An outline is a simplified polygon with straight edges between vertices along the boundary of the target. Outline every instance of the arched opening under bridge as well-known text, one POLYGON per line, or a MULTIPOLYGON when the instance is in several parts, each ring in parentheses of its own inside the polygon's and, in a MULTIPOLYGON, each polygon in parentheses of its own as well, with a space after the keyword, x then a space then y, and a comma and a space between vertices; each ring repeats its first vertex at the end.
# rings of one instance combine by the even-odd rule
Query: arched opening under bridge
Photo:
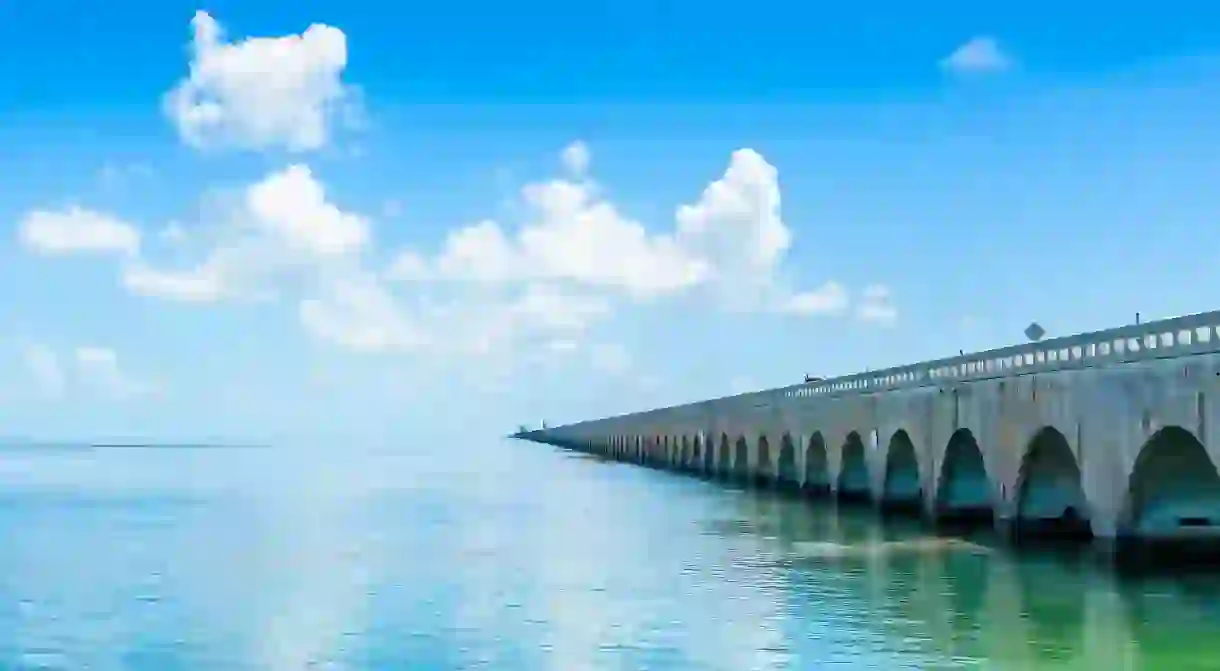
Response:
POLYGON ((1209 563, 1220 560, 1220 477, 1203 444, 1188 430, 1171 425, 1158 431, 1142 447, 1130 475, 1124 504, 1119 523, 1120 540, 1129 559, 1141 564, 1149 562, 1163 564, 1170 561, 1199 560, 1209 563))
POLYGON ((790 434, 786 433, 782 436, 777 460, 776 473, 777 486, 783 489, 796 489, 800 484, 799 474, 797 470, 796 453, 796 447, 790 434))
POLYGON ((772 467, 769 441, 765 435, 761 435, 758 439, 757 447, 758 457, 756 466, 753 477, 757 486, 770 486, 774 481, 774 472, 772 467))
POLYGON ((1053 427, 1044 427, 1032 438, 1023 456, 1016 484, 1017 507, 1014 525, 1017 536, 1040 536, 1063 537, 1084 539, 1092 535, 1089 520, 1089 508, 1082 484, 1082 475, 1076 458, 1065 436, 1053 427))
POLYGON ((751 479, 751 474, 748 453, 748 442, 744 436, 739 436, 736 441, 733 457, 733 473, 734 479, 743 482, 749 482, 751 479))
POLYGON ((854 431, 849 433, 842 448, 840 470, 838 481, 838 495, 840 499, 852 501, 866 501, 870 499, 870 480, 864 445, 859 433, 854 431))
POLYGON ((830 492, 831 486, 827 449, 821 432, 815 432, 810 438, 806 447, 803 487, 806 491, 814 494, 823 495, 830 492))
POLYGON ((911 511, 918 511, 922 503, 922 488, 918 460, 913 443, 905 430, 898 430, 891 438, 887 447, 886 466, 884 481, 882 502, 884 508, 892 510, 911 511))
POLYGON ((967 429, 957 429, 950 438, 941 466, 937 491, 936 505, 937 519, 943 522, 986 524, 994 520, 994 507, 990 485, 982 453, 972 433, 967 429))

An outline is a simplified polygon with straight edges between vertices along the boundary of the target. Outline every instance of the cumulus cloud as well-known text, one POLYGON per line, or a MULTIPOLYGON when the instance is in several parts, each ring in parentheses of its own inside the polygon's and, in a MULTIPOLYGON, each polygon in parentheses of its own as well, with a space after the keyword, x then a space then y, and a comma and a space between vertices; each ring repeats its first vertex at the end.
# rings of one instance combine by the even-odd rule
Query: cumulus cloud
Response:
POLYGON ((710 278, 733 303, 755 304, 772 289, 775 268, 791 244, 792 236, 781 216, 778 171, 753 149, 742 149, 734 152, 723 175, 709 184, 695 203, 682 205, 677 209, 676 218, 681 244, 702 258, 713 268, 710 278))
POLYGON ((956 74, 973 74, 1003 71, 1013 66, 1013 60, 1001 47, 996 39, 988 36, 977 36, 962 44, 942 60, 940 64, 943 69, 956 74))
MULTIPOLYGON (((677 207, 672 225, 655 231, 621 212, 586 173, 590 150, 580 143, 564 150, 566 176, 525 185, 519 194, 523 215, 515 229, 489 219, 451 231, 434 254, 410 248, 385 261, 374 244, 372 219, 335 203, 319 177, 304 164, 288 165, 234 192, 212 216, 215 224, 186 236, 177 223, 163 236, 173 240, 172 262, 140 251, 138 235, 121 244, 113 234, 67 244, 63 234, 38 248, 126 249, 120 268, 121 284, 133 294, 183 303, 206 304, 227 301, 292 301, 301 326, 317 340, 357 352, 427 351, 480 356, 528 342, 541 350, 556 342, 578 344, 623 302, 705 292, 729 308, 800 315, 839 315, 850 309, 847 289, 833 280, 812 289, 794 290, 779 278, 792 235, 781 218, 778 171, 753 150, 734 151, 724 172, 704 188, 695 202, 677 207)), ((590 349, 594 367, 609 372, 620 370, 626 357, 611 345, 590 349)), ((889 302, 878 299, 860 307, 859 317, 882 322, 889 302)))
POLYGON ((189 74, 165 96, 164 109, 185 142, 196 147, 230 147, 254 149, 281 147, 291 151, 316 150, 327 143, 333 127, 354 104, 352 90, 341 81, 347 62, 346 36, 339 28, 313 23, 303 33, 276 37, 255 37, 227 43, 221 25, 206 12, 197 11, 192 21, 193 39, 189 74))
POLYGON ((130 264, 123 272, 123 283, 133 293, 185 302, 213 302, 227 298, 250 298, 264 296, 269 285, 287 276, 311 271, 331 261, 340 262, 364 249, 370 240, 370 222, 366 217, 341 210, 327 199, 324 187, 307 166, 292 165, 246 187, 239 200, 229 211, 221 243, 211 250, 202 261, 192 267, 180 268, 156 267, 143 260, 130 264))
POLYGON ((59 210, 33 210, 26 214, 18 224, 19 243, 27 250, 43 255, 111 254, 134 255, 139 252, 141 237, 138 230, 134 226, 114 217, 76 206, 72 206, 59 210))
POLYGON ((392 265, 390 277, 407 281, 441 281, 487 283, 526 282, 562 282, 589 288, 624 292, 635 297, 651 297, 683 290, 703 281, 709 269, 704 262, 687 254, 672 235, 649 233, 643 224, 622 214, 615 205, 602 198, 593 182, 559 179, 526 185, 520 193, 527 222, 511 237, 497 221, 487 220, 450 232, 440 252, 430 259, 413 250, 405 252, 392 265))
POLYGON ((758 153, 747 148, 733 153, 724 174, 709 184, 695 202, 677 207, 673 229, 653 233, 603 197, 598 185, 585 174, 591 157, 587 146, 578 142, 568 146, 561 154, 568 173, 577 176, 530 184, 522 189, 521 198, 526 214, 525 223, 512 234, 496 220, 484 220, 450 233, 436 255, 428 256, 415 249, 401 253, 387 273, 391 279, 415 282, 456 282, 494 284, 545 281, 643 299, 707 289, 733 308, 805 314, 836 314, 846 309, 847 294, 839 284, 831 282, 813 290, 793 292, 778 280, 778 272, 793 237, 781 217, 778 171, 758 153))

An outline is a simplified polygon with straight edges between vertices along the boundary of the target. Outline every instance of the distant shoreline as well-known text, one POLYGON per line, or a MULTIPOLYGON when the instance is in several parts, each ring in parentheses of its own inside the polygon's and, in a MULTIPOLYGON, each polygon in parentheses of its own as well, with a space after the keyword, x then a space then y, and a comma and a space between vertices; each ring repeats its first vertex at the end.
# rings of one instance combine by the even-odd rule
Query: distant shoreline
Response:
POLYGON ((183 450, 233 449, 259 449, 270 448, 269 444, 243 443, 193 443, 118 441, 43 442, 33 441, 0 442, 0 451, 9 450, 81 450, 104 449, 160 449, 183 450))

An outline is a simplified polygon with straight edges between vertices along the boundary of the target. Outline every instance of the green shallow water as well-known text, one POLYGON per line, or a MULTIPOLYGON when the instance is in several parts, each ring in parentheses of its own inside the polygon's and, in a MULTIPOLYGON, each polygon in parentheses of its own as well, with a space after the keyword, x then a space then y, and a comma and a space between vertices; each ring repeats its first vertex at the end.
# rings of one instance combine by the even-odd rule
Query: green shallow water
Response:
POLYGON ((880 525, 871 514, 585 458, 528 443, 452 443, 370 449, 341 445, 261 449, 10 451, 0 463, 0 669, 476 669, 519 670, 650 669, 1220 669, 1220 579, 1210 577, 1119 578, 1082 558, 1062 551, 1011 551, 984 536, 967 541, 935 539, 913 523, 880 525))

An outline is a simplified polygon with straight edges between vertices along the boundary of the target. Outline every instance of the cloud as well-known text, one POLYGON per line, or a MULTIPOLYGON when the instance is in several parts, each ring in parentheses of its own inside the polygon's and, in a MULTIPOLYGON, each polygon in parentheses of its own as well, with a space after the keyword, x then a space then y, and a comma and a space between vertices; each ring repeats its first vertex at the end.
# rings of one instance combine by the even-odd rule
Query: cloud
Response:
POLYGON ((219 147, 261 149, 279 146, 291 151, 315 150, 325 145, 336 122, 355 105, 352 90, 341 81, 347 62, 346 36, 339 28, 313 23, 303 33, 278 37, 256 37, 226 43, 221 25, 206 12, 197 11, 192 21, 193 35, 190 74, 165 95, 164 108, 185 143, 198 148, 219 147))
POLYGON ((844 313, 849 305, 849 299, 847 291, 843 285, 834 281, 828 281, 819 288, 790 295, 781 305, 780 310, 788 313, 800 315, 839 315, 844 313))
POLYGON ((34 342, 25 344, 22 349, 23 362, 33 379, 36 387, 42 397, 51 400, 61 400, 71 393, 86 392, 112 400, 127 400, 159 393, 161 388, 154 383, 132 376, 121 367, 117 353, 113 349, 96 346, 80 346, 62 353, 47 344, 34 342))
MULTIPOLYGON (((519 190, 523 223, 512 230, 490 219, 451 231, 434 255, 408 248, 388 257, 374 243, 374 219, 334 203, 321 179, 305 164, 292 164, 232 192, 189 236, 175 223, 161 237, 174 244, 142 252, 135 237, 119 268, 122 287, 139 296, 196 305, 236 301, 290 302, 303 329, 318 341, 365 354, 427 350, 435 355, 484 356, 526 345, 542 351, 553 342, 579 343, 622 304, 702 292, 731 309, 804 315, 841 315, 850 309, 847 289, 833 280, 809 290, 793 290, 780 278, 792 235, 781 218, 778 171, 756 152, 746 149, 734 152, 724 173, 705 187, 695 202, 677 207, 672 227, 654 231, 623 213, 586 174, 531 183, 519 190)), ((589 166, 589 148, 577 142, 565 149, 569 170, 589 166)), ((613 350, 593 349, 594 366, 607 370, 615 368, 613 350)), ((882 307, 867 306, 869 318, 882 307)))
POLYGON ((87 254, 107 254, 134 255, 139 252, 141 238, 137 228, 112 216, 75 206, 60 210, 33 210, 26 214, 18 224, 19 243, 27 250, 41 255, 52 256, 87 254))
POLYGON ((414 349, 428 343, 428 337, 399 306, 396 300, 375 277, 362 273, 351 273, 325 281, 320 296, 303 299, 299 304, 299 317, 306 330, 320 340, 359 352, 379 352, 414 349))
POLYGON ((211 262, 192 269, 180 271, 161 270, 141 262, 125 267, 122 271, 122 285, 133 294, 162 298, 182 302, 210 303, 221 299, 226 293, 223 274, 218 268, 218 264, 211 262))
POLYGON ((702 282, 709 270, 704 262, 688 255, 672 235, 649 233, 643 224, 622 214, 615 205, 603 198, 594 182, 559 179, 525 185, 520 195, 527 222, 511 237, 497 221, 485 220, 449 233, 440 251, 430 259, 414 250, 405 251, 392 265, 389 277, 404 281, 433 281, 502 284, 506 283, 555 282, 647 298, 680 291, 702 282))
POLYGON ((544 281, 638 299, 648 299, 705 289, 734 309, 830 315, 844 311, 848 297, 840 284, 830 282, 812 291, 792 292, 779 281, 778 273, 793 236, 781 218, 778 171, 757 152, 746 148, 733 153, 724 174, 708 185, 696 202, 677 207, 673 229, 653 233, 641 223, 625 215, 602 195, 601 188, 584 174, 590 160, 589 147, 578 141, 565 148, 562 157, 568 172, 580 175, 525 185, 520 194, 526 222, 512 234, 496 221, 488 219, 451 232, 436 255, 428 256, 415 249, 402 252, 390 267, 388 278, 406 282, 444 282, 502 284, 544 281))
POLYGON ((987 36, 977 36, 961 45, 940 62, 941 68, 956 74, 971 74, 1004 71, 1012 67, 1013 61, 1011 57, 1002 50, 999 44, 994 38, 987 36))
POLYGON ((290 274, 308 273, 331 261, 341 261, 362 251, 370 241, 370 220, 364 216, 343 211, 327 200, 324 187, 307 166, 292 165, 248 186, 237 203, 229 209, 221 243, 208 252, 204 260, 192 267, 173 269, 157 267, 143 260, 131 264, 123 271, 123 283, 132 293, 185 302, 213 302, 227 298, 256 298, 266 296, 266 286, 290 274))
POLYGON ((573 142, 564 149, 561 155, 563 165, 569 174, 574 177, 582 177, 588 170, 591 159, 591 155, 588 146, 582 141, 577 140, 573 142))
POLYGON ((781 202, 777 169, 751 148, 734 151, 723 175, 709 184, 695 203, 679 206, 675 215, 682 246, 706 261, 713 269, 709 278, 729 302, 740 307, 752 307, 767 300, 774 291, 774 271, 791 243, 792 235, 782 219, 780 209, 781 202))
POLYGON ((865 288, 862 293, 862 298, 857 307, 856 314, 858 319, 887 326, 892 325, 897 321, 898 313, 892 302, 892 295, 890 289, 883 285, 872 285, 865 288))

